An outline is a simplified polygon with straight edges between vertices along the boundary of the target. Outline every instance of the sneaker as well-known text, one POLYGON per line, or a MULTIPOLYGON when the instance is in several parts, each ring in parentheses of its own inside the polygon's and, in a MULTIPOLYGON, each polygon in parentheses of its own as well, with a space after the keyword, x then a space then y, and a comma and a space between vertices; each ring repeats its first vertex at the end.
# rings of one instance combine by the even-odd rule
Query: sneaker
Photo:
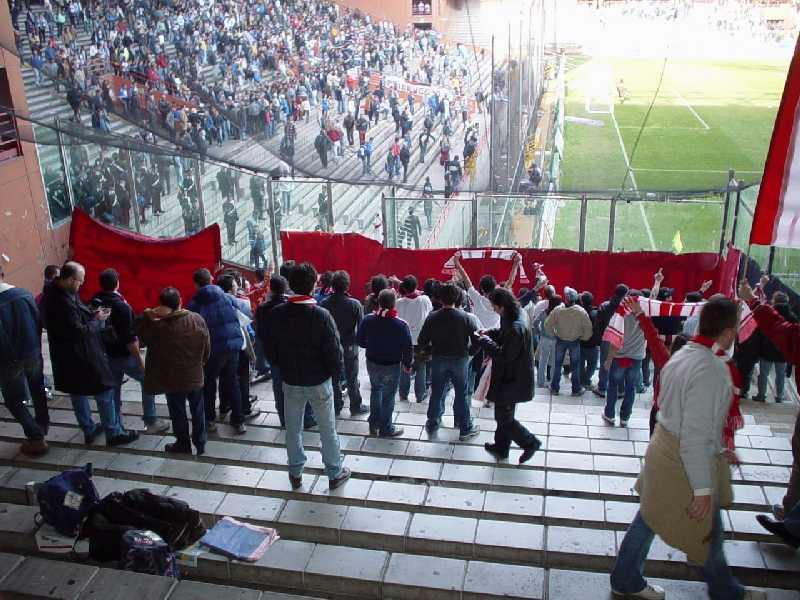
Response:
POLYGON ((595 386, 592 389, 592 393, 598 397, 603 398, 607 397, 605 392, 600 390, 599 387, 595 386))
POLYGON ((621 420, 620 423, 620 427, 627 428, 628 426, 628 421, 626 420, 621 420))
POLYGON ((240 423, 236 425, 233 425, 235 434, 240 435, 241 435, 247 432, 246 426, 244 423, 240 423))
POLYGON ((139 435, 138 431, 132 430, 124 431, 110 438, 106 438, 106 443, 107 447, 113 447, 118 445, 122 445, 130 443, 138 439, 139 435))
POLYGON ((329 480, 329 490, 335 490, 343 484, 350 478, 352 473, 348 467, 342 467, 338 475, 334 478, 329 480))
POLYGON ((742 600, 768 600, 768 595, 766 591, 750 588, 746 588, 745 592, 742 600))
POLYGON ((263 413, 260 409, 254 409, 256 410, 251 410, 251 412, 244 415, 245 422, 246 421, 252 421, 263 413))
POLYGON ((33 440, 27 439, 21 443, 20 450, 23 454, 30 456, 41 456, 47 453, 50 448, 44 439, 33 440))
POLYGON ((625 598, 637 598, 645 600, 664 600, 666 597, 665 590, 659 586, 650 584, 648 584, 644 589, 636 593, 625 593, 612 590, 612 592, 615 596, 625 598))
POLYGON ((579 390, 577 391, 572 392, 571 395, 573 397, 580 397, 584 395, 585 389, 583 388, 579 388, 579 390))
POLYGON ((636 393, 639 394, 644 394, 646 390, 647 389, 643 386, 640 386, 636 388, 636 393))
POLYGON ((611 426, 615 426, 616 424, 615 419, 611 419, 607 417, 604 413, 601 413, 601 417, 604 422, 605 423, 611 426))
POLYGON ((206 421, 206 428, 208 433, 213 433, 217 431, 217 425, 215 421, 206 421))
POLYGON ((163 419, 158 419, 154 422, 146 425, 145 432, 148 435, 155 435, 166 432, 170 429, 170 422, 163 419))
POLYGON ((466 432, 462 432, 459 436, 459 441, 466 441, 476 436, 480 433, 480 429, 477 424, 472 424, 466 432))
POLYGON ((393 427, 390 431, 380 434, 380 437, 386 438, 397 437, 402 436, 405 430, 401 427, 393 427))
POLYGON ((95 423, 92 432, 84 434, 85 445, 91 445, 100 434, 103 433, 103 426, 99 423, 95 423))
POLYGON ((534 438, 534 442, 528 447, 524 448, 523 452, 520 456, 519 460, 519 464, 523 464, 532 458, 535 453, 539 450, 541 446, 541 442, 538 438, 534 438))
POLYGON ((351 408, 350 411, 351 416, 361 415, 364 414, 368 414, 371 410, 367 407, 362 405, 362 406, 357 407, 355 408, 351 408))
POLYGON ((191 447, 183 446, 177 443, 170 443, 166 444, 164 448, 165 452, 169 453, 182 454, 187 454, 191 455, 192 453, 191 447))
POLYGON ((485 450, 494 456, 498 460, 503 460, 508 458, 510 452, 506 451, 504 452, 500 451, 496 444, 490 443, 488 442, 484 444, 485 450))
POLYGON ((295 477, 291 475, 289 475, 290 484, 292 488, 292 490, 296 490, 301 488, 302 486, 302 476, 298 477, 295 477))

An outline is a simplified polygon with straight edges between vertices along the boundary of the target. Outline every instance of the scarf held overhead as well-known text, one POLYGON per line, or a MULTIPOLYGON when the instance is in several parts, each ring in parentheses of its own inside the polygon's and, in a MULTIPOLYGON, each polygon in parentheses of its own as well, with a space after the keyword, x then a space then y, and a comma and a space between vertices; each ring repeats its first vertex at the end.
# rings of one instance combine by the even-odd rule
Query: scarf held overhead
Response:
MULTIPOLYGON (((512 261, 517 250, 480 249, 478 250, 460 250, 461 260, 478 259, 495 259, 512 261)), ((447 260, 442 269, 442 273, 452 276, 455 272, 455 254, 447 260)), ((520 263, 519 272, 520 282, 524 284, 529 284, 530 282, 525 272, 523 265, 520 263)))

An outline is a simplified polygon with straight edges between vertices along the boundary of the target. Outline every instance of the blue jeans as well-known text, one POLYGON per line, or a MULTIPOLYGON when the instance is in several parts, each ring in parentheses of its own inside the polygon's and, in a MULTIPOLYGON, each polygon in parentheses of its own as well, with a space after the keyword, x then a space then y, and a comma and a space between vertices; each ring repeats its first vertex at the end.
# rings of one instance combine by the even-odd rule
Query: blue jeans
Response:
POLYGON ((433 430, 439 427, 444 410, 444 401, 447 383, 451 381, 454 391, 454 420, 455 426, 460 428, 461 434, 465 434, 471 429, 472 423, 469 404, 467 403, 466 390, 467 369, 469 357, 434 356, 431 361, 432 381, 432 390, 427 415, 427 426, 433 430))
MULTIPOLYGON (((340 378, 346 381, 351 410, 360 408, 362 403, 358 378, 359 368, 359 346, 355 344, 351 345, 344 344, 343 349, 344 367, 340 378)), ((333 388, 335 412, 340 412, 344 404, 342 396, 341 387, 337 381, 333 388)))
POLYGON ((608 375, 608 384, 606 396, 605 415, 610 419, 615 419, 615 406, 617 401, 619 388, 624 386, 624 396, 622 404, 620 408, 620 417, 621 421, 628 421, 631 415, 637 385, 640 380, 641 370, 641 360, 632 360, 631 367, 623 368, 620 364, 619 359, 614 359, 608 375))
MULTIPOLYGON (((141 369, 138 362, 134 357, 129 355, 128 357, 110 358, 109 360, 112 372, 117 383, 114 389, 114 403, 117 416, 120 420, 120 428, 122 428, 121 417, 121 389, 123 377, 127 375, 141 384, 144 378, 144 373, 141 369)), ((154 395, 145 393, 143 388, 142 390, 143 422, 147 425, 155 423, 157 418, 154 395)))
MULTIPOLYGON (((120 424, 120 420, 116 412, 113 388, 109 388, 98 394, 94 395, 101 423, 107 437, 112 437, 122 432, 120 424)), ((90 435, 94 433, 95 428, 95 424, 92 418, 91 409, 89 403, 89 396, 74 394, 69 394, 78 423, 84 434, 90 435)))
POLYGON ((586 388, 590 388, 592 377, 597 369, 600 350, 599 346, 589 347, 585 347, 581 346, 581 358, 580 362, 581 368, 581 376, 580 374, 581 385, 586 388))
POLYGON ((427 361, 415 359, 412 365, 412 372, 410 375, 401 369, 399 385, 399 394, 402 399, 407 399, 409 395, 411 384, 411 378, 414 377, 414 391, 416 402, 422 402, 425 400, 427 391, 427 361))
POLYGON ((335 427, 335 418, 333 404, 333 395, 331 378, 319 385, 311 386, 298 386, 283 384, 285 401, 286 441, 289 474, 293 477, 301 477, 306 459, 302 441, 303 419, 306 405, 311 404, 319 426, 322 459, 329 479, 335 478, 341 471, 341 457, 339 440, 335 427))
MULTIPOLYGON (((276 364, 271 364, 272 380, 272 384, 276 408, 278 414, 281 427, 285 427, 285 421, 284 406, 285 402, 282 378, 280 370, 276 364)), ((304 428, 307 428, 315 424, 311 405, 307 404, 305 409, 304 422, 304 428)))
POLYGON ((14 418, 20 423, 27 439, 32 440, 40 440, 44 438, 44 431, 49 425, 49 418, 43 371, 43 364, 41 356, 10 365, 4 365, 0 370, 0 387, 5 405, 14 418), (24 403, 29 397, 33 400, 35 418, 31 416, 24 403))
POLYGON ((382 365, 367 360, 367 369, 370 381, 370 414, 368 419, 370 428, 378 430, 380 434, 387 434, 393 430, 392 420, 401 369, 400 364, 388 365, 382 365))
POLYGON ((757 382, 758 390, 758 395, 761 399, 766 397, 766 393, 769 375, 773 365, 775 370, 775 397, 776 401, 782 401, 785 396, 786 363, 780 362, 773 362, 761 359, 759 362, 759 374, 757 382))
POLYGON ((608 372, 604 365, 608 355, 610 344, 606 341, 602 341, 600 347, 599 369, 598 374, 598 390, 603 393, 605 393, 607 389, 608 377, 608 372))
POLYGON ((570 375, 571 379, 572 393, 578 393, 581 387, 580 380, 580 353, 581 349, 579 340, 569 342, 556 338, 555 355, 555 364, 552 372, 551 389, 554 394, 559 394, 560 388, 561 372, 566 353, 569 352, 570 358, 570 375))
POLYGON ((554 372, 554 359, 556 344, 555 338, 543 335, 539 338, 539 358, 537 372, 537 387, 546 387, 547 375, 548 366, 554 372))
MULTIPOLYGON (((643 576, 646 559, 655 534, 643 520, 639 512, 626 532, 610 577, 612 589, 617 592, 631 594, 641 592, 647 585, 643 576)), ((702 568, 704 579, 708 586, 708 592, 710 600, 740 600, 744 595, 745 590, 734 577, 726 561, 723 549, 723 533, 719 509, 715 507, 713 517, 712 539, 708 557, 702 568)))
POLYGON ((198 451, 203 451, 206 443, 207 437, 203 393, 202 388, 190 391, 167 393, 166 398, 169 412, 172 423, 172 429, 178 444, 182 449, 189 450, 190 446, 189 425, 186 413, 186 403, 188 402, 192 420, 192 430, 191 439, 198 451))
POLYGON ((260 339, 256 335, 254 342, 254 349, 256 358, 255 367, 256 375, 262 375, 268 372, 269 368, 264 353, 263 344, 260 339))
POLYGON ((205 416, 208 421, 214 421, 216 417, 216 409, 217 381, 219 380, 220 401, 222 406, 231 407, 231 424, 236 425, 243 422, 242 403, 237 373, 239 360, 239 351, 212 353, 204 369, 204 388, 205 416))

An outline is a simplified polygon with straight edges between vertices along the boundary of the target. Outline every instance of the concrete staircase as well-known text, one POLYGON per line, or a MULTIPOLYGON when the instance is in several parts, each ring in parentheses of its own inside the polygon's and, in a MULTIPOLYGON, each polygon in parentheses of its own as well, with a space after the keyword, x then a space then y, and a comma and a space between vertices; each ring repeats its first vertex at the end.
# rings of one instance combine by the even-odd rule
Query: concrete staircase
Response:
MULTIPOLYGON (((162 449, 172 436, 146 436, 126 447, 106 449, 101 438, 90 449, 85 446, 67 398, 59 397, 52 403, 49 455, 34 459, 17 453, 22 430, 0 407, 0 503, 0 550, 34 555, 32 508, 27 507, 29 482, 42 481, 64 468, 92 462, 99 493, 142 487, 184 499, 201 512, 208 526, 225 515, 277 528, 282 539, 255 564, 232 561, 210 554, 201 555, 186 577, 237 586, 254 586, 336 598, 458 598, 462 599, 523 598, 566 600, 609 597, 608 573, 627 527, 639 507, 632 488, 648 443, 649 396, 640 395, 628 429, 604 426, 599 415, 602 401, 590 395, 575 398, 539 393, 533 401, 518 407, 517 416, 543 441, 542 449, 528 465, 517 466, 518 450, 513 450, 509 461, 495 462, 481 446, 493 437, 492 409, 475 405, 471 411, 482 431, 477 438, 459 443, 457 430, 446 427, 431 437, 423 428, 427 404, 397 402, 394 421, 406 430, 400 439, 370 438, 365 416, 350 417, 346 410, 337 422, 345 462, 354 472, 353 480, 331 493, 322 469, 318 432, 304 431, 308 460, 301 490, 291 491, 286 471, 285 432, 279 428, 270 383, 253 387, 264 413, 248 426, 247 434, 236 436, 229 425, 221 424, 200 458, 166 456, 162 449)), ((722 514, 727 534, 726 553, 737 576, 746 584, 771 588, 769 600, 786 600, 800 596, 800 558, 761 529, 753 517, 781 499, 792 463, 789 442, 746 415, 746 425, 736 438, 743 465, 733 470, 735 504, 722 514)), ((671 599, 705 598, 699 567, 686 564, 686 556, 656 540, 647 565, 648 576, 662 579, 671 599)), ((141 428, 139 385, 129 382, 122 390, 125 426, 141 428)), ((369 384, 362 364, 361 396, 369 398, 369 384)), ((168 415, 163 398, 159 396, 158 414, 168 415)), ((451 424, 451 400, 443 423, 451 424)))

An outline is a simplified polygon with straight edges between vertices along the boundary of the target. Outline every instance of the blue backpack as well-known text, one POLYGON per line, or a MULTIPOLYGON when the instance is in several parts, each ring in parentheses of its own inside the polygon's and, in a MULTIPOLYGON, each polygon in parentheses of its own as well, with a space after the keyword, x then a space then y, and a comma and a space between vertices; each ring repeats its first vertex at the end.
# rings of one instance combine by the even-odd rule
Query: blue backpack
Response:
POLYGON ((36 521, 42 521, 55 528, 59 533, 69 536, 77 536, 81 525, 90 508, 99 502, 99 495, 91 479, 92 471, 92 463, 87 463, 84 467, 67 470, 49 479, 37 488, 37 498, 39 505, 39 513, 36 521))
POLYGON ((175 557, 168 544, 154 531, 130 529, 122 535, 120 568, 124 570, 147 574, 179 578, 179 571, 176 566, 175 557))

